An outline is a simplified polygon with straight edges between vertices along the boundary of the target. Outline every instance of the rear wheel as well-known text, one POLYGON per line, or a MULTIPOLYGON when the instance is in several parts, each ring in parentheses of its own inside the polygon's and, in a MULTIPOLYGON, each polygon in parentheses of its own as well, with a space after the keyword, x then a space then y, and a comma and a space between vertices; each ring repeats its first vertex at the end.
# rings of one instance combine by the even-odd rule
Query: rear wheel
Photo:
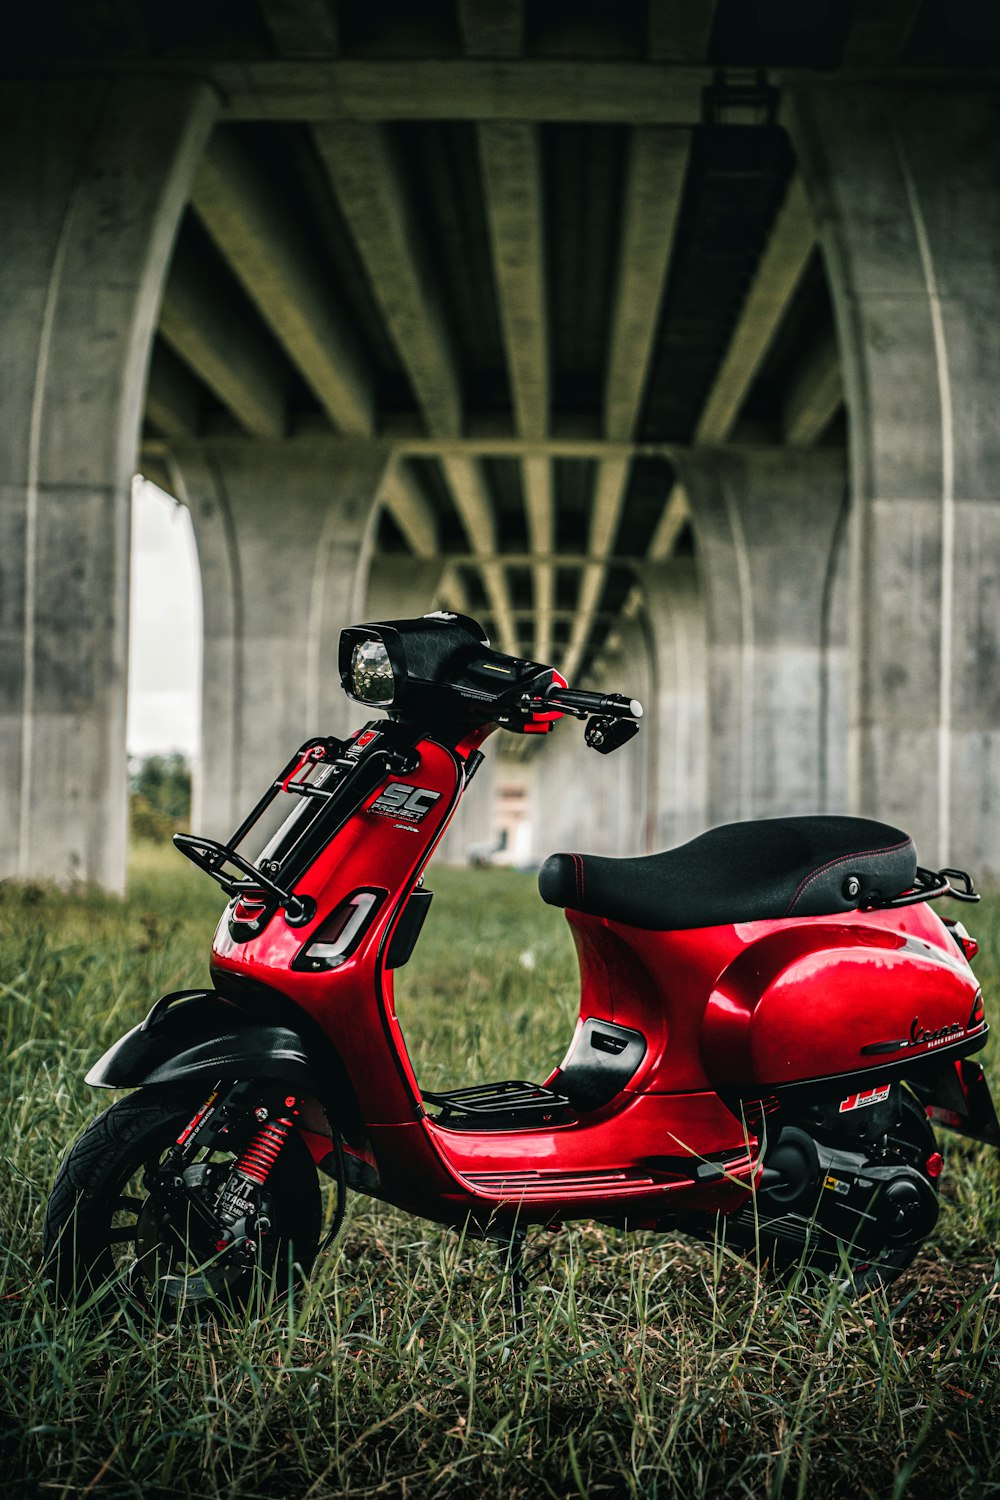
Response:
POLYGON ((317 1252, 321 1220, 320 1195, 316 1169, 304 1142, 294 1134, 286 1140, 263 1188, 254 1189, 253 1238, 240 1253, 223 1252, 213 1229, 214 1211, 236 1161, 257 1127, 252 1115, 223 1150, 205 1150, 186 1163, 182 1177, 166 1187, 160 1165, 205 1099, 187 1089, 147 1088, 119 1100, 92 1122, 62 1161, 47 1208, 44 1230, 45 1265, 60 1298, 81 1301, 102 1287, 111 1298, 125 1299, 152 1315, 173 1317, 183 1308, 215 1313, 242 1309, 255 1298, 286 1291, 298 1276, 307 1276, 317 1252))
POLYGON ((845 1293, 858 1295, 893 1282, 912 1261, 936 1223, 940 1158, 935 1137, 924 1111, 910 1094, 901 1094, 898 1120, 877 1143, 862 1145, 848 1133, 814 1132, 805 1122, 785 1123, 765 1152, 765 1180, 752 1200, 719 1224, 718 1238, 733 1248, 758 1258, 761 1268, 783 1283, 799 1272, 814 1284, 839 1284, 845 1293))

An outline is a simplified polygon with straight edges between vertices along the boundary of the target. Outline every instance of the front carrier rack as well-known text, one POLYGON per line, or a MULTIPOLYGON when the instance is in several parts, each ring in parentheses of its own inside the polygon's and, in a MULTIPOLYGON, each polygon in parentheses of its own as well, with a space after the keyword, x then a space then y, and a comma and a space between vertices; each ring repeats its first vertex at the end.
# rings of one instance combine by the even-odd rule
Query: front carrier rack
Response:
MULTIPOLYGON (((387 773, 404 771, 412 766, 412 753, 389 744, 366 751, 363 733, 351 742, 325 736, 302 744, 232 835, 224 842, 189 833, 173 835, 176 847, 217 882, 243 913, 229 925, 236 940, 257 935, 280 907, 289 925, 301 926, 313 919, 317 907, 311 897, 297 894, 293 888, 323 847, 387 773), (282 793, 301 799, 254 861, 239 849, 282 793)), ((382 741, 389 738, 380 724, 382 741)))

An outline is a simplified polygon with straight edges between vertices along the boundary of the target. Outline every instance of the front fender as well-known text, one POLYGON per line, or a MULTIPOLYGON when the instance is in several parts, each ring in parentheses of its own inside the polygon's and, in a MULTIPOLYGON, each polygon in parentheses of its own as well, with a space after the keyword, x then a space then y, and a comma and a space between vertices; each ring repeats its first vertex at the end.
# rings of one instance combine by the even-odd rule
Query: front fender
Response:
POLYGON ((145 1020, 115 1042, 85 1076, 91 1086, 117 1089, 168 1083, 198 1081, 210 1083, 222 1077, 261 1078, 294 1085, 298 1091, 322 1096, 324 1091, 300 1037, 287 1027, 257 1020, 211 991, 194 991, 165 996, 154 1005, 145 1020))

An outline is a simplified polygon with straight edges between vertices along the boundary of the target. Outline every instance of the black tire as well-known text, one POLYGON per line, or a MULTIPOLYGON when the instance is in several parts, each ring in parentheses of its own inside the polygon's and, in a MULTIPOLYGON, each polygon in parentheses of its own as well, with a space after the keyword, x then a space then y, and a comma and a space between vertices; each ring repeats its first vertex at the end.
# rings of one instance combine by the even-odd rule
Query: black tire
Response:
MULTIPOLYGON (((262 1192, 261 1206, 271 1223, 270 1233, 261 1236, 258 1268, 227 1276, 223 1295, 209 1275, 201 1277, 202 1298, 178 1297, 168 1290, 184 1277, 194 1287, 199 1279, 185 1270, 185 1259, 193 1265, 197 1258, 192 1250, 186 1257, 182 1229, 163 1230, 160 1207, 142 1183, 147 1168, 163 1156, 204 1101, 204 1095, 178 1088, 150 1087, 116 1101, 90 1124, 62 1160, 48 1204, 43 1233, 45 1268, 59 1300, 82 1301, 100 1291, 110 1301, 127 1301, 154 1316, 175 1317, 181 1303, 196 1300, 198 1314, 240 1310, 255 1298, 285 1293, 297 1278, 307 1276, 317 1253, 321 1222, 321 1202, 316 1168, 304 1143, 294 1135, 287 1140, 262 1192)), ((212 1154, 212 1170, 223 1176, 245 1141, 234 1140, 231 1152, 212 1154)))

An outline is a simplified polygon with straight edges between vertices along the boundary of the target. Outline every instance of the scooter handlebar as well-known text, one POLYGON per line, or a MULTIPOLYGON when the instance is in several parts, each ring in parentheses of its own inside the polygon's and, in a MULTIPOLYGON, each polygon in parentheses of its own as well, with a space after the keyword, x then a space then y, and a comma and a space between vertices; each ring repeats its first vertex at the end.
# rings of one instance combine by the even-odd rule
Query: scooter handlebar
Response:
POLYGON ((585 691, 553 686, 545 692, 545 701, 548 706, 564 710, 579 717, 598 715, 637 720, 643 716, 643 706, 638 700, 619 694, 604 695, 585 691))

